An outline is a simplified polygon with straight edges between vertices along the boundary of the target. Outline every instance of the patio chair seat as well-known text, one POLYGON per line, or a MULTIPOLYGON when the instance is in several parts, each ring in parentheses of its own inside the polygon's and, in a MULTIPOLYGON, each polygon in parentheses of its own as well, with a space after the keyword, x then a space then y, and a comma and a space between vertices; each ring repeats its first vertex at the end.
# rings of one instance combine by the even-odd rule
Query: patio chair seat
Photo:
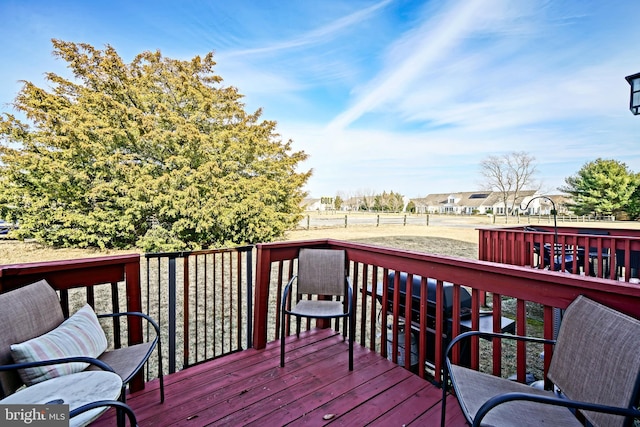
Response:
POLYGON ((122 390, 122 379, 115 372, 101 371, 83 371, 72 374, 66 375, 43 381, 31 386, 22 388, 5 399, 0 400, 0 405, 27 405, 42 404, 54 400, 58 400, 68 405, 69 413, 68 427, 83 427, 89 425, 111 407, 117 408, 120 416, 128 415, 130 422, 130 426, 136 425, 135 414, 129 406, 115 399, 119 398, 122 390))
MULTIPOLYGON (((98 359, 111 367, 124 381, 129 378, 133 377, 139 370, 142 363, 149 352, 153 350, 153 342, 147 342, 117 349, 113 349, 100 355, 98 359)), ((92 365, 86 370, 99 370, 99 368, 92 365)))
MULTIPOLYGON (((457 396, 463 411, 469 413, 473 420, 482 405, 491 398, 505 393, 516 392, 534 394, 545 396, 555 396, 551 392, 534 388, 524 384, 513 381, 506 381, 501 378, 456 365, 451 365, 451 375, 460 384, 466 384, 457 390, 457 396)), ((518 401, 501 404, 491 411, 482 421, 482 426, 517 426, 522 427, 559 426, 583 426, 568 408, 558 406, 544 405, 539 403, 518 401)))
MULTIPOLYGON (((574 426, 579 418, 571 419, 573 411, 577 411, 594 427, 620 427, 632 425, 633 420, 640 417, 637 407, 640 391, 640 353, 638 349, 638 337, 640 333, 640 320, 633 318, 581 295, 570 304, 565 311, 556 341, 530 337, 472 331, 462 334, 452 341, 447 350, 447 356, 457 343, 473 336, 480 336, 550 344, 554 347, 547 375, 547 379, 562 391, 562 397, 501 378, 472 371, 456 365, 447 357, 444 373, 444 385, 448 384, 448 375, 465 418, 473 427, 489 425, 574 426)), ((443 390, 442 416, 441 421, 444 427, 447 386, 443 390)))
POLYGON ((349 371, 353 370, 354 316, 353 305, 353 293, 346 267, 346 252, 341 250, 301 248, 298 255, 298 272, 291 279, 285 287, 282 298, 281 305, 280 346, 280 366, 285 367, 285 351, 286 317, 295 316, 298 320, 296 326, 296 335, 300 335, 300 318, 329 319, 344 319, 343 333, 346 337, 348 328, 349 354, 349 371), (303 294, 312 299, 302 298, 303 294), (295 282, 296 289, 292 290, 295 282), (336 300, 327 299, 336 297, 336 300))
POLYGON ((294 315, 300 315, 315 318, 333 317, 344 316, 344 303, 339 301, 306 300, 300 300, 293 309, 289 312, 294 315))

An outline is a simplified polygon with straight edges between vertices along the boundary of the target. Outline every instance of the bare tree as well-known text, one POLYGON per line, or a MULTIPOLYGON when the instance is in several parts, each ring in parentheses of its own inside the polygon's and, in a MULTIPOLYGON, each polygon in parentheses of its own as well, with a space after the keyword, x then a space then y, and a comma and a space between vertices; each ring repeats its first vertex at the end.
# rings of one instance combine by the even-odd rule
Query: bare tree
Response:
POLYGON ((524 152, 512 152, 497 156, 490 156, 484 159, 480 164, 481 170, 480 172, 484 179, 484 184, 488 189, 500 193, 500 199, 505 209, 505 222, 508 222, 509 214, 514 211, 521 201, 521 192, 528 187, 530 188, 536 185, 534 177, 537 171, 534 157, 528 153, 524 152))

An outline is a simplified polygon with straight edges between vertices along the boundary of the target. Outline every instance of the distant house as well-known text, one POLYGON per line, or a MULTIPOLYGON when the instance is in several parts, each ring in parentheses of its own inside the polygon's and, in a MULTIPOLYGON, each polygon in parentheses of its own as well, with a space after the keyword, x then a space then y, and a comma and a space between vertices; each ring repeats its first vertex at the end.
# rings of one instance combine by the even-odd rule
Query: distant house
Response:
POLYGON ((484 214, 491 207, 486 205, 486 201, 490 196, 492 192, 460 192, 458 193, 451 193, 431 194, 419 199, 412 199, 418 213, 466 214, 469 215, 476 213, 484 214))
POLYGON ((571 205, 573 201, 571 198, 563 195, 550 195, 549 197, 554 200, 557 210, 557 214, 568 214, 572 213, 571 209, 571 205))
MULTIPOLYGON (((509 197, 505 206, 501 192, 485 191, 459 192, 451 193, 430 194, 423 198, 416 198, 405 200, 405 208, 408 202, 412 202, 416 213, 471 215, 476 214, 484 215, 490 213, 502 216, 508 211, 508 215, 517 215, 521 213, 526 213, 530 215, 550 215, 553 208, 551 202, 544 198, 534 198, 541 195, 535 190, 524 190, 519 193, 518 199, 515 204, 515 211, 510 211, 513 204, 513 197, 509 197), (532 198, 533 200, 525 211, 525 207, 532 198)), ((372 201, 367 202, 365 196, 351 197, 342 201, 340 211, 358 211, 367 205, 372 205, 372 201)), ((334 210, 334 206, 323 202, 323 198, 305 198, 301 204, 305 211, 327 211, 334 210)), ((554 202, 559 214, 568 214, 570 199, 562 195, 548 195, 554 202)))
POLYGON ((537 190, 521 190, 518 195, 518 199, 514 201, 513 195, 507 196, 506 207, 503 198, 503 194, 499 192, 493 192, 492 195, 492 211, 494 215, 517 215, 524 212, 525 207, 529 204, 529 210, 539 208, 540 204, 545 200, 534 197, 541 195, 537 190))
MULTIPOLYGON (((545 198, 535 199, 528 208, 526 213, 530 215, 548 215, 552 214, 553 206, 554 203, 559 215, 571 213, 569 208, 571 200, 569 197, 562 195, 548 195, 547 197, 553 201, 553 203, 545 198)), ((524 206, 526 203, 523 203, 524 206)))
POLYGON ((363 198, 361 197, 349 197, 349 198, 343 201, 341 208, 342 211, 358 211, 363 204, 363 198))
POLYGON ((301 204, 305 211, 322 211, 326 210, 325 205, 321 203, 321 199, 319 198, 304 198, 301 204))
MULTIPOLYGON (((519 194, 515 204, 512 195, 507 200, 506 206, 501 192, 485 191, 462 192, 450 193, 430 194, 423 198, 411 199, 415 207, 417 213, 430 213, 467 215, 492 213, 496 215, 517 215, 523 211, 528 202, 532 200, 527 210, 529 214, 549 214, 552 208, 550 202, 542 198, 534 198, 540 195, 536 190, 522 190, 519 194), (515 205, 515 210, 510 208, 515 205)), ((567 212, 566 197, 559 196, 547 196, 554 200, 559 213, 567 212)))

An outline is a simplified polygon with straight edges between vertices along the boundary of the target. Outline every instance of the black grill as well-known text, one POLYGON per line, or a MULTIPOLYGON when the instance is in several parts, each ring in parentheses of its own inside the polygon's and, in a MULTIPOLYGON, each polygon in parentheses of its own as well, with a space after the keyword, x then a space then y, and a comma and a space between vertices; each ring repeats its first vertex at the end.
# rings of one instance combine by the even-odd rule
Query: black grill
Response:
MULTIPOLYGON (((412 321, 418 323, 420 319, 419 309, 420 305, 420 291, 422 278, 417 275, 413 275, 412 280, 412 289, 411 293, 412 297, 412 321)), ((436 280, 429 278, 427 280, 427 316, 435 316, 436 298, 436 280)), ((453 284, 444 282, 443 287, 444 298, 443 305, 444 317, 450 318, 453 311, 453 284)), ((471 314, 471 296, 466 288, 460 286, 460 311, 462 319, 469 318, 471 314)), ((400 298, 399 302, 401 315, 404 315, 406 296, 406 289, 407 273, 400 273, 399 280, 400 298)), ((393 302, 394 293, 395 273, 391 271, 388 275, 388 293, 389 303, 393 302)))
MULTIPOLYGON (((427 361, 432 363, 435 359, 435 329, 436 321, 435 317, 436 301, 436 279, 427 278, 427 304, 426 357, 427 361)), ((453 284, 444 282, 443 287, 444 300, 443 305, 444 322, 443 329, 443 351, 451 340, 453 303, 453 284)), ((420 298, 421 276, 412 275, 412 298, 411 311, 412 333, 417 334, 420 322, 420 298)), ((460 287, 460 306, 461 320, 470 318, 471 312, 471 296, 466 288, 460 287)), ((399 300, 400 316, 404 317, 405 309, 407 273, 400 273, 399 280, 399 290, 400 296, 399 300)), ((393 313, 393 307, 395 272, 389 272, 388 277, 388 302, 387 313, 393 313)), ((470 346, 465 343, 461 343, 460 364, 470 366, 470 346)), ((378 295, 378 300, 382 301, 382 296, 378 295)), ((468 328, 461 328, 462 333, 468 328)))

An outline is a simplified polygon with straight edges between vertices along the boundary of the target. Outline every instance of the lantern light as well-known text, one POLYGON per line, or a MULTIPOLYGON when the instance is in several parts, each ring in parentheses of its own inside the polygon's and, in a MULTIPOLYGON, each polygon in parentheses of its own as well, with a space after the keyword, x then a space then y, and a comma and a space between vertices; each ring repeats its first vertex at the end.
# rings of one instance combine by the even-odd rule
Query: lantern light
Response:
POLYGON ((626 77, 625 78, 630 85, 630 109, 633 114, 636 115, 640 114, 640 72, 626 77))

